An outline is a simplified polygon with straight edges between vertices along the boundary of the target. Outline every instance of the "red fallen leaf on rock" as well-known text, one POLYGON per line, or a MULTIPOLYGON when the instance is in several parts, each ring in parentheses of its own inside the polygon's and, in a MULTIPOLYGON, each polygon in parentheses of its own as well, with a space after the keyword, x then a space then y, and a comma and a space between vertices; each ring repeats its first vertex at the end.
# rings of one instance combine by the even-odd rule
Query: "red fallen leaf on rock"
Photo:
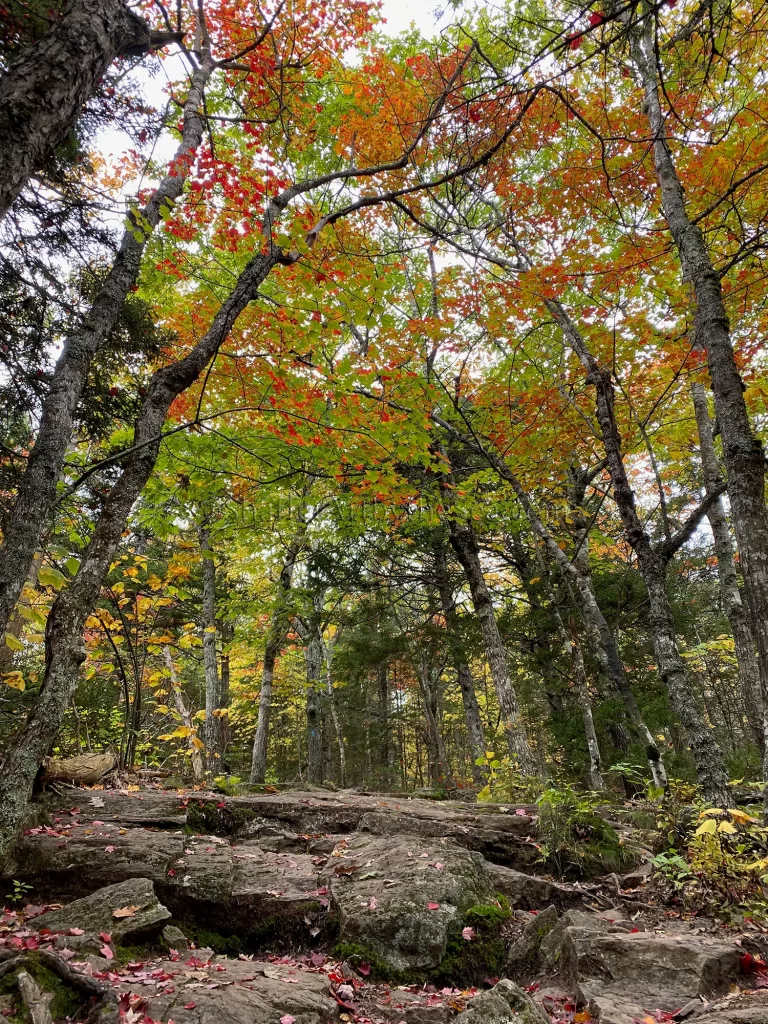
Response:
POLYGON ((440 903, 431 902, 427 904, 427 909, 432 910, 439 910, 440 908, 440 903))
POLYGON ((357 968, 358 972, 365 977, 369 976, 371 972, 371 965, 365 962, 361 962, 357 968))
POLYGON ((37 938, 33 936, 24 939, 24 949, 34 950, 39 947, 39 942, 37 938))
POLYGON ((99 937, 103 942, 108 944, 112 942, 111 934, 104 932, 100 932, 99 937))
POLYGON ((69 929, 67 933, 68 935, 75 936, 83 935, 85 930, 78 928, 74 927, 69 929))
POLYGON ((194 1009, 196 1007, 196 1003, 192 1001, 186 1004, 184 1004, 184 1008, 188 1010, 194 1009))
POLYGON ((280 1018, 280 1024, 294 1024, 295 1018, 289 1014, 287 1014, 280 1018))
POLYGON ((171 961, 178 961, 181 955, 178 950, 171 948, 169 950, 169 954, 171 961))
POLYGON ((217 803, 217 805, 216 805, 218 809, 221 809, 227 807, 226 802, 222 801, 217 803))
POLYGON ((168 872, 168 875, 173 877, 174 875, 175 877, 176 873, 175 869, 171 868, 168 872))
MULTIPOLYGON (((487 977, 483 978, 483 983, 493 988, 499 982, 499 978, 494 976, 495 977, 487 977)), ((539 987, 539 983, 535 983, 535 987, 533 986, 529 986, 528 991, 534 991, 539 987)))
POLYGON ((115 957, 110 947, 104 944, 99 951, 104 958, 108 960, 111 960, 115 957))
POLYGON ((115 850, 115 846, 113 845, 109 845, 105 847, 105 851, 104 852, 112 854, 115 850))
POLYGON ((319 952, 315 952, 310 956, 310 961, 314 966, 318 967, 322 966, 326 962, 326 958, 324 954, 319 952))

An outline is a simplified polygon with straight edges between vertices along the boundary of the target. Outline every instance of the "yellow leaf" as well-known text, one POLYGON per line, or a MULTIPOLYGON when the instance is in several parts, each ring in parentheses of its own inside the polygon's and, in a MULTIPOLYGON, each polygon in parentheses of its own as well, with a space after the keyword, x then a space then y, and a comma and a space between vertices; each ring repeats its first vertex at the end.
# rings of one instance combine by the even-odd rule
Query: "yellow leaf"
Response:
POLYGON ((730 822, 726 820, 720 822, 718 826, 717 831, 721 833, 731 834, 735 834, 737 831, 736 827, 730 822))
POLYGON ((705 834, 714 834, 717 827, 717 823, 714 819, 710 818, 702 823, 696 830, 694 834, 697 836, 705 834))
POLYGON ((19 651, 23 650, 23 643, 14 635, 6 632, 4 637, 6 646, 15 651, 19 651))
POLYGON ((486 751, 485 754, 486 758, 491 759, 495 758, 495 752, 491 751, 486 751))
POLYGON ((178 726, 171 735, 174 737, 182 738, 186 738, 194 731, 191 727, 185 726, 178 726))
POLYGON ((738 823, 757 822, 759 820, 738 809, 733 809, 729 811, 730 818, 738 823))
POLYGON ((195 749, 199 750, 204 749, 204 743, 196 736, 192 738, 192 745, 195 749))
POLYGON ((25 684, 23 676, 21 672, 16 671, 3 675, 3 682, 9 687, 21 691, 25 691, 25 684))
POLYGON ((216 632, 216 627, 214 626, 209 626, 204 628, 204 633, 209 634, 215 634, 216 632))

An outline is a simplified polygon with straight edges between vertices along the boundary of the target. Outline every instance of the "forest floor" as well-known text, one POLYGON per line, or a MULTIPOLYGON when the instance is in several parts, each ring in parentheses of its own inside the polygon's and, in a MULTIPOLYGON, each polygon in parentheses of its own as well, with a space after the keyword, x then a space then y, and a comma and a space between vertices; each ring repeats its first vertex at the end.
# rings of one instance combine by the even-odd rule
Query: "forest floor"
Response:
POLYGON ((610 1024, 694 1019, 704 1024, 768 1024, 768 930, 755 920, 741 920, 738 927, 685 909, 658 886, 651 871, 651 836, 619 820, 614 823, 626 854, 623 873, 611 871, 587 881, 559 881, 543 875, 536 806, 473 804, 342 791, 282 792, 238 797, 131 787, 125 790, 71 789, 37 803, 5 877, 8 905, 0 921, 0 1013, 12 1020, 189 1024, 328 1024, 333 1021, 420 1024, 487 1024, 603 1021, 610 1024))

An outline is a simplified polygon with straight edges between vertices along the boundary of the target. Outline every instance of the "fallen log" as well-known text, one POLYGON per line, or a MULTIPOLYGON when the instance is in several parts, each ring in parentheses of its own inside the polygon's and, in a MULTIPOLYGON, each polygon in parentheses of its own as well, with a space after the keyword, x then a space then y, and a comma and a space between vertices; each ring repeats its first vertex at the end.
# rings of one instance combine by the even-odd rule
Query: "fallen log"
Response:
POLYGON ((42 780, 43 786, 59 782, 86 785, 98 783, 102 778, 117 766, 117 758, 113 752, 86 754, 64 759, 48 758, 44 763, 42 780))

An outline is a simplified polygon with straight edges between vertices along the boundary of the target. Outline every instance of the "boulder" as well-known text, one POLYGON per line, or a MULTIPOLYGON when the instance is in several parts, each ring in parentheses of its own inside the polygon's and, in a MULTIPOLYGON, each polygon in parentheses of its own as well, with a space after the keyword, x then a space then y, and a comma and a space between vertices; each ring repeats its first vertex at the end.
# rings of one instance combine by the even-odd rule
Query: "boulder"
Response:
POLYGON ((600 933, 609 931, 608 922, 593 912, 588 912, 570 909, 558 920, 550 931, 543 939, 540 945, 540 957, 542 964, 551 970, 559 968, 564 937, 569 929, 573 928, 600 933))
MULTIPOLYGON (((171 916, 168 910, 157 899, 152 881, 146 878, 134 878, 98 890, 87 897, 75 901, 60 909, 46 913, 34 918, 33 925, 36 930, 47 929, 52 932, 67 932, 72 929, 81 929, 89 936, 98 936, 100 932, 111 934, 113 941, 119 944, 130 944, 145 940, 158 934, 171 916)), ((73 945, 71 937, 65 935, 65 944, 73 945)), ((98 942, 99 947, 104 944, 103 940, 98 942)))
POLYGON ((509 949, 507 956, 507 972, 518 977, 522 974, 532 971, 537 961, 542 942, 557 924, 558 918, 558 912, 555 905, 551 905, 533 917, 525 925, 522 932, 509 949))
POLYGON ((266 962, 247 962, 214 957, 206 963, 198 952, 192 966, 182 961, 163 961, 151 964, 154 973, 163 978, 163 986, 138 974, 134 983, 122 978, 118 986, 130 1008, 132 999, 136 1000, 140 1018, 163 1022, 171 1019, 177 1024, 276 1024, 285 1016, 293 1017, 296 1024, 324 1024, 337 1019, 337 1005, 331 994, 330 982, 326 975, 266 962))
POLYGON ((33 883, 38 894, 51 893, 60 899, 75 898, 92 893, 106 884, 113 884, 132 878, 147 878, 155 882, 163 882, 171 863, 181 855, 185 838, 179 833, 160 832, 142 828, 118 828, 116 824, 106 824, 97 819, 98 823, 71 825, 67 827, 35 829, 22 837, 14 851, 14 862, 7 871, 10 877, 33 883))
POLYGON ((731 984, 740 974, 740 959, 744 950, 733 942, 701 935, 686 934, 662 935, 653 933, 599 932, 591 928, 570 927, 565 929, 561 947, 561 971, 579 1005, 587 1006, 594 1017, 605 1024, 631 1024, 634 1019, 656 1011, 673 1012, 697 997, 709 999, 726 994, 731 984))
POLYGON ((532 998, 516 984, 504 978, 496 984, 493 989, 483 992, 469 1000, 466 1009, 454 1019, 455 1024, 529 1024, 549 1024, 549 1018, 544 1010, 534 1002, 532 998))
POLYGON ((246 842, 233 846, 215 837, 188 837, 182 857, 174 861, 161 889, 162 897, 177 919, 197 924, 225 935, 239 935, 248 949, 283 949, 314 944, 319 937, 326 938, 329 901, 327 890, 319 893, 318 868, 310 855, 264 850, 258 842, 246 842))
POLYGON ((460 934, 463 915, 473 907, 494 905, 494 890, 483 858, 451 843, 426 840, 422 836, 397 834, 388 838, 357 835, 334 851, 323 870, 323 879, 329 887, 334 905, 338 912, 341 947, 370 958, 392 972, 426 972, 437 967, 445 955, 450 933, 460 934))
POLYGON ((696 1016, 687 1019, 695 1020, 697 1024, 768 1024, 768 993, 764 990, 744 992, 735 996, 730 996, 709 1006, 703 1006, 696 1016))
POLYGON ((583 892, 571 886, 554 882, 548 879, 525 873, 507 866, 489 862, 487 869, 496 890, 505 896, 513 907, 530 910, 553 904, 561 908, 581 903, 583 892))

